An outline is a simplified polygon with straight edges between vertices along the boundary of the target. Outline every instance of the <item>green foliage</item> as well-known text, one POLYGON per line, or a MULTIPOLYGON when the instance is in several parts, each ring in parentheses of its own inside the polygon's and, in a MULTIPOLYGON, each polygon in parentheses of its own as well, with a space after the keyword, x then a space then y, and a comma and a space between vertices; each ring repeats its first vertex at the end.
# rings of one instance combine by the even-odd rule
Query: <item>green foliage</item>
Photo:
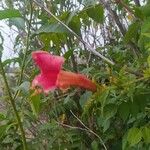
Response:
POLYGON ((150 128, 146 126, 142 128, 142 136, 144 140, 146 143, 150 143, 150 128))
POLYGON ((40 111, 40 104, 41 106, 40 97, 39 95, 34 95, 36 96, 31 96, 30 100, 29 104, 30 102, 31 108, 32 110, 34 115, 35 115, 37 118, 40 111))
POLYGON ((124 37, 124 41, 127 43, 131 42, 133 40, 137 41, 136 40, 139 32, 140 26, 141 26, 139 21, 137 21, 135 22, 129 26, 128 30, 125 36, 124 37))
POLYGON ((129 103, 125 102, 123 102, 119 107, 118 111, 120 116, 123 120, 124 121, 127 119, 130 113, 129 107, 129 103))
POLYGON ((141 10, 145 17, 149 17, 150 15, 149 8, 150 10, 150 4, 146 4, 146 5, 141 7, 141 10))
POLYGON ((44 26, 40 27, 40 29, 35 32, 35 34, 48 33, 64 33, 64 32, 68 33, 69 32, 65 29, 66 28, 61 25, 57 23, 52 24, 48 25, 50 24, 42 25, 44 26))
POLYGON ((19 17, 21 17, 21 15, 19 11, 20 10, 12 9, 7 9, 3 10, 0 10, 0 20, 8 18, 19 17))
POLYGON ((102 6, 100 5, 97 5, 87 8, 86 13, 87 11, 88 16, 98 23, 102 23, 104 18, 104 11, 102 6))
POLYGON ((130 146, 134 146, 135 145, 139 142, 140 142, 142 138, 142 134, 140 129, 136 128, 131 128, 128 132, 128 134, 127 139, 130 145, 130 146))
MULTIPOLYGON (((2 69, 0 72, 0 149, 9 150, 22 150, 23 148, 21 133, 19 128, 19 124, 13 110, 8 93, 10 90, 14 104, 24 129, 28 148, 32 150, 62 150, 67 149, 76 150, 97 150, 101 149, 114 150, 149 150, 150 142, 150 52, 150 14, 149 8, 150 6, 148 2, 137 7, 133 2, 128 0, 122 1, 128 9, 121 4, 110 1, 107 5, 97 0, 72 0, 40 1, 48 9, 42 8, 32 1, 25 0, 21 1, 13 0, 15 1, 7 0, 3 3, 3 10, 0 10, 0 18, 15 34, 13 37, 14 46, 9 48, 16 55, 11 58, 3 58, 1 64, 4 69, 9 85, 9 90, 4 83, 2 69), (62 56, 66 59, 62 69, 87 75, 97 86, 97 91, 93 92, 76 87, 72 87, 64 91, 57 89, 46 94, 40 93, 37 96, 31 88, 31 84, 34 78, 39 72, 31 60, 31 52, 40 49, 44 50, 52 54, 62 56), (114 62, 115 64, 111 66, 90 51, 87 45, 89 45, 95 50, 114 62), (79 36, 74 35, 64 26, 46 12, 46 10, 51 11, 58 19, 64 23, 74 32, 79 36)), ((0 26, 0 53, 4 56, 6 48, 12 45, 7 44, 3 30, 0 26)))

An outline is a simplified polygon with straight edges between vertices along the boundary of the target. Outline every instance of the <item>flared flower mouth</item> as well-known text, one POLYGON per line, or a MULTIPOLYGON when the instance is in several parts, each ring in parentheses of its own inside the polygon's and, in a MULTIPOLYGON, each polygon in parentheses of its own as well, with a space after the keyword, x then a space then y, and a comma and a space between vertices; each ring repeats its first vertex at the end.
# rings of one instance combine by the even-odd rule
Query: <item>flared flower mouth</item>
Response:
POLYGON ((35 90, 37 94, 42 92, 47 93, 57 88, 59 88, 63 90, 70 88, 70 86, 78 86, 85 89, 93 91, 93 92, 96 91, 96 85, 90 80, 83 75, 70 72, 61 70, 62 66, 64 62, 64 58, 60 56, 51 55, 51 54, 45 51, 34 51, 36 52, 32 52, 32 58, 37 66, 38 66, 40 70, 40 74, 39 74, 33 79, 31 88, 35 90))
POLYGON ((36 76, 32 82, 32 89, 39 87, 41 87, 44 92, 47 93, 51 90, 54 90, 56 87, 56 83, 57 77, 61 69, 61 67, 64 62, 64 58, 59 56, 52 55, 49 53, 45 51, 34 51, 36 52, 32 52, 32 58, 37 66, 38 66, 40 70, 40 74, 36 76))

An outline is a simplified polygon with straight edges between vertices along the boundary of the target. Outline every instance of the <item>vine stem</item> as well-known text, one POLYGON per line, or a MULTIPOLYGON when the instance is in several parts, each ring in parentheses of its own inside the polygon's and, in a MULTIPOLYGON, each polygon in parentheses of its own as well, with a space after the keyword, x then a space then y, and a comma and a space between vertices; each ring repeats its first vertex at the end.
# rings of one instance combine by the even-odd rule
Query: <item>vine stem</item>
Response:
POLYGON ((27 150, 27 146, 25 134, 21 120, 15 104, 15 102, 13 98, 8 84, 5 72, 3 66, 1 59, 0 57, 0 68, 1 72, 5 85, 6 89, 8 93, 9 99, 13 109, 15 115, 17 120, 18 124, 21 134, 23 146, 23 150, 27 150))
MULTIPOLYGON (((23 73, 24 73, 25 66, 27 55, 29 48, 30 32, 31 34, 30 28, 31 30, 31 25, 33 13, 32 0, 28 0, 30 1, 30 17, 28 25, 27 34, 26 43, 26 47, 23 58, 22 63, 20 75, 19 79, 17 83, 17 85, 20 85, 22 81, 23 77, 23 73)), ((13 99, 16 99, 17 95, 19 94, 20 90, 17 90, 13 97, 13 99)))
MULTIPOLYGON (((71 110, 70 111, 73 116, 74 117, 75 117, 86 130, 87 131, 91 133, 97 137, 99 139, 105 150, 108 150, 102 138, 97 134, 85 125, 71 110)), ((83 129, 83 128, 82 127, 82 129, 83 129)))
POLYGON ((52 12, 48 10, 49 9, 37 1, 35 0, 33 0, 38 6, 42 8, 51 16, 59 23, 62 25, 72 34, 80 41, 85 45, 87 49, 93 53, 95 55, 96 55, 109 64, 114 65, 114 62, 110 60, 98 52, 94 49, 86 42, 79 36, 70 28, 64 23, 55 16, 52 12))

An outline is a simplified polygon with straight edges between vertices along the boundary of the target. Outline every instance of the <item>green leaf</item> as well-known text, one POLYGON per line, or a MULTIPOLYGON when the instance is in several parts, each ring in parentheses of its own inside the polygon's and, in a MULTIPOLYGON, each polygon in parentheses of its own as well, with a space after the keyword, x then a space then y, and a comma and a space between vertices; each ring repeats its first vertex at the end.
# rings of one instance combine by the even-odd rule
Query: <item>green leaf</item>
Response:
POLYGON ((150 94, 142 94, 135 96, 134 102, 136 100, 138 107, 139 105, 139 110, 145 112, 145 108, 149 100, 150 94))
POLYGON ((74 11, 70 12, 69 12, 67 17, 66 24, 67 26, 69 23, 73 18, 73 16, 74 18, 77 13, 77 10, 74 11))
POLYGON ((91 144, 91 146, 92 150, 98 150, 98 142, 94 140, 91 144))
POLYGON ((82 108, 83 108, 87 101, 88 101, 92 94, 92 92, 88 91, 87 91, 81 96, 79 101, 82 108))
POLYGON ((146 4, 148 5, 143 6, 140 8, 142 13, 145 15, 143 16, 149 17, 150 15, 150 10, 149 12, 150 8, 150 4, 146 4))
POLYGON ((25 20, 22 18, 13 18, 9 19, 9 24, 12 26, 13 25, 17 27, 19 29, 25 30, 25 20))
MULTIPOLYGON (((76 108, 77 108, 77 106, 74 100, 71 99, 71 94, 67 96, 64 100, 63 105, 60 105, 60 108, 61 112, 65 112, 63 111, 67 110, 65 111, 70 110, 76 108)), ((59 110, 59 107, 57 107, 58 108, 59 110)))
POLYGON ((141 26, 141 33, 138 43, 140 47, 141 45, 143 49, 143 45, 147 50, 146 46, 147 47, 149 48, 150 39, 149 35, 150 31, 150 17, 149 17, 147 18, 143 21, 143 22, 141 26))
POLYGON ((139 110, 139 106, 135 100, 134 101, 129 103, 130 113, 133 114, 131 115, 135 117, 139 112, 140 108, 139 110))
POLYGON ((104 19, 104 11, 102 5, 99 4, 92 7, 89 7, 86 11, 88 16, 98 23, 102 23, 104 19))
POLYGON ((12 126, 16 125, 17 124, 13 122, 14 123, 9 124, 5 124, 0 126, 0 137, 1 139, 4 135, 12 126))
POLYGON ((109 89, 104 90, 101 94, 100 92, 100 95, 98 95, 98 99, 101 103, 102 107, 103 107, 108 103, 106 101, 109 94, 109 89))
POLYGON ((134 9, 134 13, 136 17, 140 18, 142 21, 144 19, 144 15, 141 9, 137 7, 132 8, 134 9))
POLYGON ((129 107, 128 103, 124 102, 119 106, 119 107, 118 111, 120 116, 124 121, 128 118, 129 114, 129 107))
POLYGON ((20 10, 12 9, 7 9, 3 10, 0 10, 0 20, 8 18, 19 17, 21 17, 21 15, 19 11, 20 10))
POLYGON ((34 115, 37 117, 37 116, 40 111, 40 95, 34 95, 36 96, 31 96, 30 100, 30 104, 34 115))
POLYGON ((141 141, 142 137, 142 133, 140 129, 138 128, 134 128, 136 127, 132 128, 128 131, 128 133, 127 140, 130 145, 130 146, 134 146, 136 144, 141 141))
POLYGON ((4 60, 3 62, 3 66, 10 64, 9 65, 12 63, 16 63, 19 62, 19 58, 17 56, 16 58, 8 59, 4 60))
POLYGON ((150 38, 150 33, 142 33, 141 35, 145 36, 146 37, 150 38))
POLYGON ((148 143, 150 143, 150 127, 148 128, 149 127, 144 127, 142 130, 142 134, 145 142, 148 143))
POLYGON ((106 105, 104 108, 103 113, 104 118, 107 120, 114 116, 116 114, 117 110, 117 106, 114 104, 108 104, 110 105, 106 105))
POLYGON ((107 130, 110 126, 110 119, 103 121, 103 125, 102 123, 103 127, 103 132, 107 131, 107 130))
POLYGON ((40 27, 35 33, 35 34, 48 33, 69 33, 67 29, 62 25, 58 23, 55 23, 51 24, 46 24, 40 27))
POLYGON ((6 131, 8 126, 10 125, 1 125, 0 128, 0 138, 2 138, 2 137, 6 131))
POLYGON ((136 22, 135 22, 129 26, 128 30, 125 35, 124 38, 124 42, 127 43, 131 41, 131 40, 136 38, 138 34, 138 32, 140 28, 141 25, 140 24, 137 20, 136 22))
POLYGON ((21 89, 24 94, 29 94, 30 86, 30 82, 26 81, 24 81, 19 87, 20 91, 21 89))
MULTIPOLYGON (((82 20, 83 24, 87 25, 85 26, 90 26, 91 25, 91 21, 85 10, 81 10, 83 11, 80 11, 79 15, 82 20)), ((86 9, 86 8, 85 7, 85 9, 86 9)))
POLYGON ((78 16, 74 16, 71 21, 70 21, 68 25, 76 34, 81 35, 81 31, 80 30, 81 26, 80 19, 78 16))
POLYGON ((88 6, 95 5, 97 1, 98 0, 83 0, 83 4, 86 6, 88 6))
POLYGON ((150 17, 149 17, 145 20, 144 21, 141 27, 141 34, 148 33, 150 32, 150 17))
MULTIPOLYGON (((66 38, 64 37, 66 37, 65 34, 61 33, 56 33, 58 34, 54 33, 41 33, 43 34, 39 34, 41 35, 39 36, 41 41, 42 41, 44 45, 43 49, 45 50, 49 50, 50 45, 51 41, 57 46, 58 45, 60 51, 60 46, 59 45, 63 42, 64 42, 66 38)), ((53 50, 51 47, 51 51, 53 51, 57 52, 57 48, 56 46, 53 50)))
POLYGON ((123 135, 122 140, 122 150, 125 150, 127 145, 127 136, 128 136, 127 132, 123 135))
POLYGON ((0 121, 7 119, 6 118, 6 116, 2 113, 0 113, 0 121))
POLYGON ((73 54, 73 49, 69 49, 63 56, 66 60, 68 60, 70 56, 74 55, 73 54))

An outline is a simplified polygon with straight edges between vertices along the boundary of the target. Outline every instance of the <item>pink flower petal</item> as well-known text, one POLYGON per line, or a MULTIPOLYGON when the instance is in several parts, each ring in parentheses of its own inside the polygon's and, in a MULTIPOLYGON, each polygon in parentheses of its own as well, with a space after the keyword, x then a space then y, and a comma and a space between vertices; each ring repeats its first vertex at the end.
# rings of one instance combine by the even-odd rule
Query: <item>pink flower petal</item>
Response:
POLYGON ((48 93, 51 89, 52 90, 56 88, 56 84, 57 76, 59 74, 55 73, 50 73, 46 74, 40 74, 36 76, 32 82, 32 89, 36 89, 34 88, 39 87, 43 89, 44 93, 48 93))
POLYGON ((40 69, 42 73, 52 72, 56 72, 58 73, 60 71, 61 67, 64 62, 64 58, 60 56, 51 55, 51 54, 45 51, 34 51, 36 52, 32 52, 32 57, 33 59, 40 69))
POLYGON ((36 76, 32 82, 32 89, 34 89, 38 86, 43 89, 44 92, 46 93, 56 88, 56 85, 57 77, 60 71, 61 67, 64 62, 64 58, 63 57, 51 55, 50 53, 43 51, 36 51, 32 53, 32 57, 35 62, 38 66, 41 72, 40 74, 36 76))

